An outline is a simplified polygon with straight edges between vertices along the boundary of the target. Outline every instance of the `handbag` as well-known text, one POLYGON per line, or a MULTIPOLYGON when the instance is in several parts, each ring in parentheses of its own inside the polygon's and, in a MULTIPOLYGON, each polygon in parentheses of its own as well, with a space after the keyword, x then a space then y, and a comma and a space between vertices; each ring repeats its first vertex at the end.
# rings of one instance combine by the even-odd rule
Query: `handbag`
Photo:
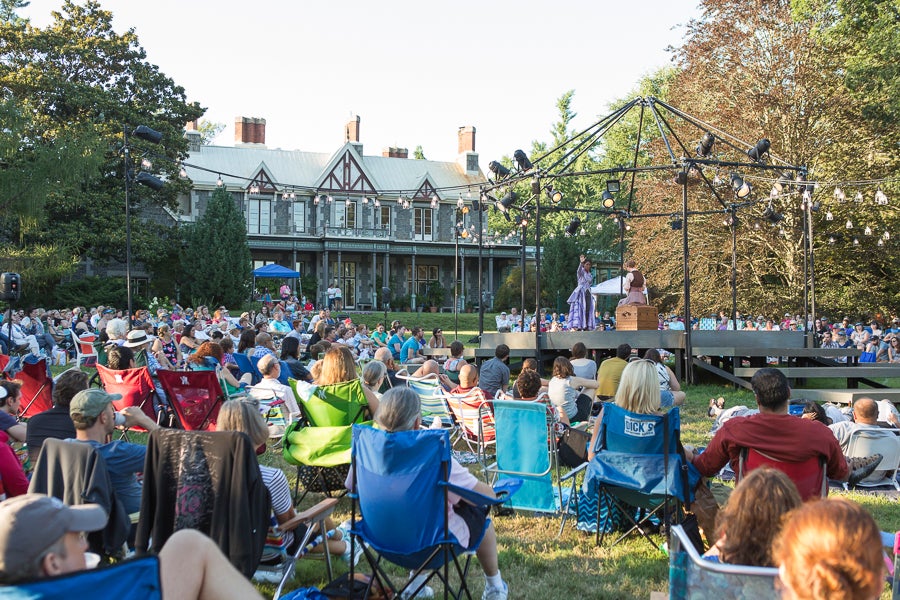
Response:
POLYGON ((557 444, 558 456, 560 464, 572 468, 577 467, 588 461, 588 445, 592 436, 587 432, 564 425, 564 429, 558 440, 557 444))

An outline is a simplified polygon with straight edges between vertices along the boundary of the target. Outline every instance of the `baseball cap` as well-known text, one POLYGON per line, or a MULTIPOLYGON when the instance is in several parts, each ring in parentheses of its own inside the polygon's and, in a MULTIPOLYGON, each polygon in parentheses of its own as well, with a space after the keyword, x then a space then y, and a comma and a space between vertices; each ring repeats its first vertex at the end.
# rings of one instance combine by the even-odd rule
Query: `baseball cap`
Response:
POLYGON ((21 572, 29 565, 35 562, 54 544, 67 533, 96 531, 104 528, 107 522, 107 513, 99 504, 86 504, 75 506, 68 506, 58 499, 41 494, 23 494, 0 503, 0 572, 11 575, 21 572))
POLYGON ((70 414, 80 414, 87 417, 91 417, 95 418, 101 414, 107 405, 123 397, 119 394, 109 394, 104 390, 97 388, 91 388, 79 392, 73 397, 70 403, 70 414))

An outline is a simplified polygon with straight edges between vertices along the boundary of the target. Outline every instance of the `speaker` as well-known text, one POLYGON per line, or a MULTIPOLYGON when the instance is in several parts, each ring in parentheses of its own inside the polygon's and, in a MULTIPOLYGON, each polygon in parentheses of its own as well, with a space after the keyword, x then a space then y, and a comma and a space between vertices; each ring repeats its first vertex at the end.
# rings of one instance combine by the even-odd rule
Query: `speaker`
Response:
POLYGON ((384 304, 389 304, 391 299, 391 289, 388 287, 382 287, 381 292, 381 302, 384 304))
POLYGON ((0 299, 12 302, 19 300, 21 293, 21 279, 18 273, 7 272, 0 274, 0 299))

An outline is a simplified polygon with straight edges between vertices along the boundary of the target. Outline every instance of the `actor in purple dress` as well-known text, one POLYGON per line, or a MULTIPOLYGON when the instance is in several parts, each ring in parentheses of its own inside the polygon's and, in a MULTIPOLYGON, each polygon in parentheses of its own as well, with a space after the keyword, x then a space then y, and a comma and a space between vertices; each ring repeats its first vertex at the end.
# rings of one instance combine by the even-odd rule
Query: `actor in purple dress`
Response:
POLYGON ((590 290, 592 279, 591 268, 592 262, 581 254, 579 266, 576 273, 578 285, 567 300, 570 305, 569 318, 569 329, 593 331, 596 327, 596 322, 594 300, 590 290))

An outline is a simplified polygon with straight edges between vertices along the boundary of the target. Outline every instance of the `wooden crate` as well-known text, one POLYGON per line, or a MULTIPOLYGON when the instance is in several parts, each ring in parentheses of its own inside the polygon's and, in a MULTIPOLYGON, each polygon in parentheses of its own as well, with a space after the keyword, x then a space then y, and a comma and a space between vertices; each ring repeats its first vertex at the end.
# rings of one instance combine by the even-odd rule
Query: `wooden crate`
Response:
POLYGON ((651 305, 623 305, 616 308, 616 330, 657 330, 659 326, 658 315, 658 311, 656 307, 651 305))

